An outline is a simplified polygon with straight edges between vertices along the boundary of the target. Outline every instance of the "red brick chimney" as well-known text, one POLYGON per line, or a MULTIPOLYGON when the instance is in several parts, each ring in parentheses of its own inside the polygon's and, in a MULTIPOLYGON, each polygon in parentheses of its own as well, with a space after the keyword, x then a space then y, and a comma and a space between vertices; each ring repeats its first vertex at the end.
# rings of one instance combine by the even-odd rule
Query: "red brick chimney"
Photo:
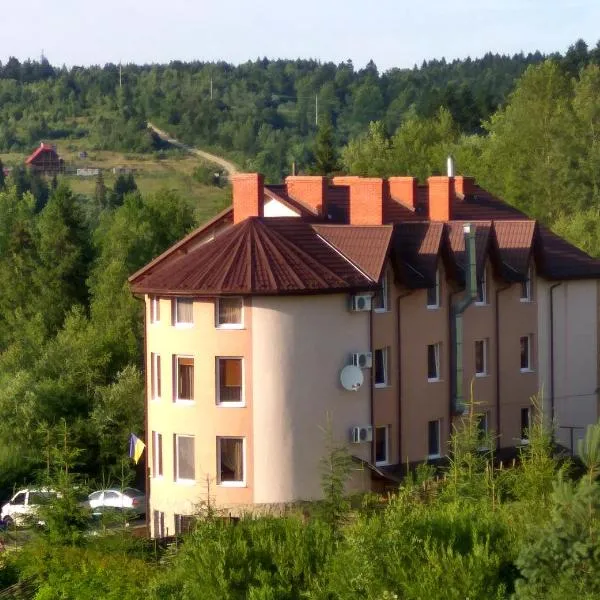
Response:
POLYGON ((414 177, 407 177, 391 177, 388 179, 389 191, 391 198, 395 201, 405 206, 414 211, 416 209, 417 195, 417 179, 414 177))
POLYGON ((237 174, 232 176, 233 197, 233 221, 235 225, 249 217, 263 216, 264 212, 264 175, 257 173, 246 173, 242 174, 237 174))
POLYGON ((350 190, 349 209, 349 222, 353 225, 383 225, 383 208, 387 185, 382 178, 365 178, 353 176, 343 176, 333 178, 334 185, 348 185, 350 190))
POLYGON ((328 182, 325 176, 288 176, 285 180, 288 195, 297 200, 311 207, 320 215, 327 215, 326 198, 328 182))
POLYGON ((475 180, 473 177, 459 176, 454 176, 454 189, 456 194, 464 199, 464 197, 473 194, 475 191, 475 180))
POLYGON ((446 176, 434 176, 428 178, 429 198, 429 219, 432 221, 440 221, 445 222, 452 219, 452 208, 453 186, 452 184, 453 178, 446 176))

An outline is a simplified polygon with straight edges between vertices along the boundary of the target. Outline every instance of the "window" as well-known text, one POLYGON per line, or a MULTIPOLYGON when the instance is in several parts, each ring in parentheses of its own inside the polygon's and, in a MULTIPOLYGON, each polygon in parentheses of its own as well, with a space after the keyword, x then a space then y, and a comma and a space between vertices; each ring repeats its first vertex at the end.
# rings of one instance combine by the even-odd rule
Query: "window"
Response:
POLYGON ((153 510, 153 522, 154 538, 160 538, 164 537, 165 533, 164 518, 164 512, 153 510))
POLYGON ((372 305, 375 312, 385 312, 389 310, 389 278, 387 270, 382 279, 381 287, 379 289, 375 294, 373 298, 373 303, 372 305))
POLYGON ((388 441, 389 426, 377 426, 375 429, 375 465, 384 465, 389 463, 389 439, 388 441))
POLYGON ((176 326, 189 326, 193 324, 193 299, 176 298, 174 301, 174 308, 173 321, 176 326))
POLYGON ((434 287, 428 288, 427 291, 427 309, 436 309, 440 307, 440 278, 439 267, 435 274, 435 283, 434 287))
POLYGON ((532 370, 531 345, 531 335, 520 337, 520 368, 521 372, 527 372, 532 370))
POLYGON ((440 346, 442 346, 438 343, 436 344, 432 344, 427 346, 428 374, 428 381, 430 382, 439 381, 441 378, 440 365, 440 346))
POLYGON ((477 297, 475 303, 478 305, 487 305, 487 275, 485 267, 482 273, 481 278, 478 279, 477 284, 477 297))
POLYGON ((161 359, 160 355, 155 353, 151 353, 151 398, 154 400, 160 399, 161 395, 161 359))
POLYGON ((156 323, 160 322, 160 298, 152 296, 151 301, 151 307, 150 305, 151 310, 150 319, 151 323, 156 323))
POLYGON ((440 420, 428 421, 428 458, 432 459, 441 457, 440 420))
POLYGON ((176 481, 195 481, 194 436, 175 434, 175 477, 176 481))
POLYGON ((488 345, 486 340, 475 340, 475 377, 483 377, 488 374, 487 365, 488 361, 487 352, 488 345))
POLYGON ((527 269, 526 278, 521 284, 521 293, 520 298, 521 302, 531 302, 533 298, 532 291, 532 270, 531 266, 527 269))
POLYGON ((13 499, 11 500, 10 504, 15 505, 25 505, 26 496, 26 492, 19 492, 19 493, 15 495, 13 499))
POLYGON ((162 434, 157 432, 153 431, 152 437, 153 443, 153 477, 163 477, 163 455, 162 434))
POLYGON ((176 401, 194 401, 194 361, 193 357, 177 356, 179 357, 175 357, 176 385, 176 401))
POLYGON ((529 444, 530 419, 530 408, 528 407, 526 408, 521 408, 521 431, 520 435, 522 444, 529 444))
POLYGON ((388 363, 389 359, 389 348, 376 349, 374 353, 374 383, 376 387, 383 387, 388 385, 389 381, 389 367, 388 363))
POLYGON ((241 358, 217 358, 217 404, 239 405, 243 405, 244 400, 243 395, 243 367, 241 358))
POLYGON ((217 316, 216 320, 218 328, 229 329, 243 328, 243 298, 239 297, 229 297, 227 298, 220 298, 217 300, 216 307, 217 316))
POLYGON ((195 516, 189 515, 185 515, 175 514, 175 535, 189 534, 194 528, 196 520, 195 516))
POLYGON ((245 440, 242 438, 235 438, 221 437, 217 439, 217 463, 218 483, 225 486, 245 486, 245 440))

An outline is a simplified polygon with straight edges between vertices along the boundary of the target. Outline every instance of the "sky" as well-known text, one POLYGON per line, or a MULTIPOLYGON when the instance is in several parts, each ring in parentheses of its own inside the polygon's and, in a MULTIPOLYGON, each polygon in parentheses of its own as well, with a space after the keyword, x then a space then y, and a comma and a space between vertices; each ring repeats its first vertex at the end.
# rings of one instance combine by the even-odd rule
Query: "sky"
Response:
POLYGON ((563 52, 580 37, 594 47, 600 38, 600 0, 305 0, 293 1, 257 0, 104 0, 90 4, 79 0, 28 0, 26 6, 17 2, 4 2, 0 14, 0 61, 5 62, 10 57, 38 59, 42 52, 53 65, 81 65, 113 63, 164 63, 173 60, 225 61, 237 64, 258 58, 310 58, 337 63, 351 59, 357 69, 373 59, 381 71, 396 67, 411 67, 429 59, 478 57, 488 52, 511 54, 522 51, 563 52))

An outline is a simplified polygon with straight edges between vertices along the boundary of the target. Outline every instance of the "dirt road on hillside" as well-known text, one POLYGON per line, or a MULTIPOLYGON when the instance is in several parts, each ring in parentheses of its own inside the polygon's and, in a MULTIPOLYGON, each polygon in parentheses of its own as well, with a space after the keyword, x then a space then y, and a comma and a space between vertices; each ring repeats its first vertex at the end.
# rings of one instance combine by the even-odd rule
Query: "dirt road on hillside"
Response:
POLYGON ((238 172, 238 168, 231 162, 221 157, 199 149, 184 144, 176 139, 171 137, 168 133, 160 129, 150 122, 147 122, 148 127, 162 139, 172 145, 185 150, 195 155, 220 166, 227 171, 228 177, 238 172))

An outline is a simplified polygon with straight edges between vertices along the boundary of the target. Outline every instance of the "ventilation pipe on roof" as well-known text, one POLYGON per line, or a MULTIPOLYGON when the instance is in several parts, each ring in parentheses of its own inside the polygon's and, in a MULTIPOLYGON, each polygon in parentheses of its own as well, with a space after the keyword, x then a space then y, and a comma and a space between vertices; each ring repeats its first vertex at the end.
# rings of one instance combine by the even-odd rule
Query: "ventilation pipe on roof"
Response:
POLYGON ((477 297, 475 226, 467 223, 464 227, 465 249, 466 254, 465 267, 465 292, 460 299, 451 306, 451 349, 453 378, 452 387, 451 411, 453 415, 460 415, 464 414, 466 407, 463 390, 463 374, 464 370, 463 363, 464 352, 463 333, 463 315, 465 311, 474 301, 477 297))
POLYGON ((455 175, 454 161, 453 157, 449 155, 447 158, 447 176, 450 177, 454 177, 455 175))

